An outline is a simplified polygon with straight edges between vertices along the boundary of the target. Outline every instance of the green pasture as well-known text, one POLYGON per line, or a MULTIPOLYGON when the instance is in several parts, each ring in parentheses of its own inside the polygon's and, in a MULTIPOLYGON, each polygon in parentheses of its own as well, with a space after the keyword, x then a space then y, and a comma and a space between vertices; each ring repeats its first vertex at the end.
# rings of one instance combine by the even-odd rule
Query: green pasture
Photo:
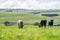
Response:
POLYGON ((60 27, 59 26, 53 27, 49 27, 43 28, 45 27, 40 28, 37 26, 29 25, 25 25, 23 29, 19 29, 16 25, 12 26, 8 26, 0 25, 0 40, 60 40, 60 27))
MULTIPOLYGON (((0 23, 3 23, 5 21, 15 22, 16 24, 17 20, 23 20, 25 24, 26 23, 29 23, 40 22, 40 20, 45 19, 49 20, 48 21, 52 19, 56 22, 54 23, 60 23, 59 19, 60 21, 60 16, 59 16, 55 17, 57 16, 53 17, 48 17, 40 15, 44 13, 37 14, 34 14, 27 12, 0 12, 0 23)), ((45 14, 52 14, 50 13, 59 14, 60 15, 60 12, 48 12, 45 14)))
MULTIPOLYGON (((49 17, 41 16, 42 13, 38 14, 29 14, 29 12, 0 12, 0 40, 60 40, 60 27, 58 26, 48 27, 48 25, 45 29, 44 27, 39 28, 38 26, 30 25, 24 25, 24 28, 23 29, 19 29, 17 25, 17 24, 10 26, 4 26, 4 24, 3 24, 5 21, 14 22, 16 23, 18 19, 19 20, 20 19, 24 21, 24 23, 30 23, 41 22, 39 21, 43 19, 47 19, 47 21, 48 21, 52 19, 54 19, 54 23, 60 23, 60 16, 54 17, 53 18, 49 17)), ((55 13, 60 15, 60 12, 47 12, 50 13, 55 13)))

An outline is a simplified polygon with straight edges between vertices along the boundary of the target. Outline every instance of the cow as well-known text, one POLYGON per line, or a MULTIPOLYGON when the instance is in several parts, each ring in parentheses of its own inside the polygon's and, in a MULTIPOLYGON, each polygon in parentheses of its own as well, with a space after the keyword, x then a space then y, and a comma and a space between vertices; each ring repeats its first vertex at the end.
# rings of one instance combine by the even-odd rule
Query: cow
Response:
POLYGON ((44 22, 43 26, 44 25, 45 28, 47 24, 47 20, 45 18, 44 22))
POLYGON ((23 21, 22 20, 18 20, 17 22, 19 29, 22 28, 23 28, 24 24, 23 26, 23 21))
POLYGON ((42 26, 46 27, 47 22, 46 18, 45 20, 41 20, 40 24, 39 22, 39 27, 44 27, 42 26))
POLYGON ((54 22, 53 21, 55 20, 51 20, 48 22, 48 26, 52 27, 54 22))

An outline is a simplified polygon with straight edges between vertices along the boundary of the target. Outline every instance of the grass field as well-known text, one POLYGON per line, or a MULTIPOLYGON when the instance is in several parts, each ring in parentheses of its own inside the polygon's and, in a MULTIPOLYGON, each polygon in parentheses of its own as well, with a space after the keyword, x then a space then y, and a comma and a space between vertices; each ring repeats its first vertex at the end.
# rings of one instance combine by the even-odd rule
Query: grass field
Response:
POLYGON ((42 28, 38 28, 38 26, 26 25, 25 25, 23 29, 18 29, 18 27, 16 26, 6 26, 8 27, 1 25, 0 28, 0 40, 60 40, 60 27, 56 26, 58 27, 53 27, 49 28, 51 27, 42 28))
MULTIPOLYGON (((41 16, 42 12, 41 14, 30 14, 22 12, 23 13, 17 12, 0 12, 0 40, 60 40, 60 27, 58 26, 48 27, 48 25, 45 29, 44 27, 40 28, 38 26, 28 25, 24 25, 24 28, 23 29, 19 29, 17 25, 18 24, 12 25, 14 26, 4 26, 3 22, 7 20, 11 22, 15 22, 16 24, 17 21, 17 20, 21 19, 25 22, 23 23, 29 23, 40 22, 40 20, 45 19, 47 19, 49 22, 50 19, 54 19, 54 23, 60 23, 59 19, 60 21, 60 16, 51 18, 49 17, 41 16)), ((52 12, 52 13, 56 13, 60 15, 59 13, 60 13, 60 12, 52 12)))

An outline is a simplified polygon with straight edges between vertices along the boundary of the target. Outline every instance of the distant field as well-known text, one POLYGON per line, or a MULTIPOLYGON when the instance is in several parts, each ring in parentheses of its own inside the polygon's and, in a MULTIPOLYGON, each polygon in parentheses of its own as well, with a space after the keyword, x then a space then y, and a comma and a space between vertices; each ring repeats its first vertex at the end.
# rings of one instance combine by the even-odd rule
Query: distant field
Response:
MULTIPOLYGON (((40 20, 45 19, 49 20, 48 21, 52 19, 54 19, 54 23, 60 23, 60 16, 54 17, 53 18, 49 17, 42 16, 40 15, 44 13, 36 14, 31 14, 30 12, 30 14, 27 12, 0 12, 0 40, 60 40, 60 26, 54 26, 56 27, 52 26, 54 27, 48 27, 48 26, 45 28, 41 27, 43 28, 38 28, 38 26, 29 25, 25 25, 23 29, 19 29, 17 25, 18 24, 12 25, 14 26, 4 26, 3 22, 4 23, 6 21, 15 22, 16 23, 18 19, 19 20, 20 19, 24 21, 24 23, 31 23, 40 22, 40 20)), ((60 15, 60 12, 45 12, 49 14, 51 13, 55 13, 60 15)))
MULTIPOLYGON (((53 18, 50 17, 41 16, 41 14, 43 14, 43 13, 40 13, 40 14, 31 14, 31 13, 26 12, 24 13, 24 12, 0 12, 0 23, 3 23, 5 21, 17 22, 17 20, 21 19, 21 20, 23 20, 25 23, 34 23, 34 22, 40 22, 40 20, 42 20, 42 19, 47 19, 48 21, 52 19, 54 19, 55 23, 60 23, 59 19, 60 20, 60 16, 54 17, 53 18)), ((54 13, 53 14, 55 13, 60 15, 60 12, 46 12, 46 14, 54 13)), ((45 13, 44 14, 45 14, 45 13)))

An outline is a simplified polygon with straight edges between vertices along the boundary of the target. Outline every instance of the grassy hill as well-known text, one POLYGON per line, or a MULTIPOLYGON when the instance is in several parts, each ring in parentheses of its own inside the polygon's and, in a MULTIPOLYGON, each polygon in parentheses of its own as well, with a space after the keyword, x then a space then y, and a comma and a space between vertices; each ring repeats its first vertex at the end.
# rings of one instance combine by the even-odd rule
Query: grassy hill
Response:
MULTIPOLYGON (((14 26, 4 26, 3 22, 4 24, 4 21, 16 22, 15 23, 17 22, 17 20, 21 19, 25 22, 23 23, 31 23, 40 22, 40 20, 45 19, 49 20, 48 21, 52 19, 54 19, 54 23, 60 23, 60 16, 54 17, 53 18, 49 17, 42 16, 40 15, 44 13, 36 14, 30 14, 27 12, 0 12, 0 40, 60 40, 60 27, 58 26, 53 27, 55 26, 51 27, 49 27, 47 26, 46 28, 42 27, 43 28, 38 28, 38 26, 28 25, 24 25, 24 28, 23 29, 19 29, 17 25, 18 24, 12 25, 14 26)), ((60 15, 60 12, 47 12, 47 14, 52 13, 56 13, 60 15)))
MULTIPOLYGON (((44 13, 40 13, 40 14, 32 14, 28 12, 0 12, 0 22, 3 23, 4 21, 12 21, 12 22, 17 22, 17 20, 19 20, 20 19, 23 20, 25 23, 34 23, 34 22, 40 22, 40 20, 42 20, 42 19, 47 19, 48 20, 54 19, 55 23, 60 23, 59 20, 60 20, 60 16, 54 17, 53 18, 40 15, 44 13)), ((53 14, 55 13, 60 15, 59 13, 60 13, 60 12, 48 12, 46 14, 54 13, 53 14)), ((44 14, 45 14, 45 13, 44 14)))

